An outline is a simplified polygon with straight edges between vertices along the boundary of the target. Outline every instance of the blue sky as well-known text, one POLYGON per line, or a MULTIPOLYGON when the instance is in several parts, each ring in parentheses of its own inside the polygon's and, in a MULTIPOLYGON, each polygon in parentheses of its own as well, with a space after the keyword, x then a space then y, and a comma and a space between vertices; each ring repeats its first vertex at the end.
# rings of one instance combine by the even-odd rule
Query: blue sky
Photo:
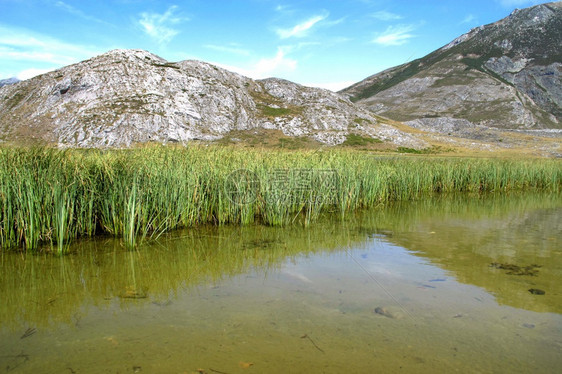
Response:
POLYGON ((442 46, 474 27, 504 18, 514 9, 546 2, 521 0, 417 0, 386 1, 382 0, 196 0, 178 1, 142 0, 0 0, 0 79, 16 76, 22 79, 80 61, 116 48, 145 49, 170 61, 193 59, 207 61, 254 78, 279 77, 303 84, 337 90, 385 69, 422 56, 442 46))

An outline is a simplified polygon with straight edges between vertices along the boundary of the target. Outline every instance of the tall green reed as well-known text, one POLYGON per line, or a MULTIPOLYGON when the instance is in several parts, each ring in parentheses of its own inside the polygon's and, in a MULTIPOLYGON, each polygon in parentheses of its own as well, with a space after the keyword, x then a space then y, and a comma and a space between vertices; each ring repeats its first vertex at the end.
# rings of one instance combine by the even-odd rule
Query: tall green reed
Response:
POLYGON ((154 238, 169 230, 205 223, 242 225, 258 222, 268 225, 281 226, 296 222, 311 225, 322 212, 332 211, 344 216, 353 210, 375 206, 389 201, 418 199, 435 193, 504 191, 535 189, 561 193, 562 164, 559 160, 446 158, 422 156, 388 157, 340 150, 290 151, 191 146, 179 148, 154 146, 135 149, 103 151, 99 150, 59 150, 47 148, 0 148, 0 244, 3 249, 19 247, 32 252, 49 243, 54 252, 64 253, 75 238, 105 233, 121 238, 125 247, 132 248, 147 238, 154 238))

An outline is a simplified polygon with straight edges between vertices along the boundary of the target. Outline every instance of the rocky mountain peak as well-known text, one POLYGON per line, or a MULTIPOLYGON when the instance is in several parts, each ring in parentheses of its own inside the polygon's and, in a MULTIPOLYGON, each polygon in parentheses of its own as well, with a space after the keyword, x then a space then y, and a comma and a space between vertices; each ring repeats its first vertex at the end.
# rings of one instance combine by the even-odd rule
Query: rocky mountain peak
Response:
POLYGON ((88 60, 12 85, 0 88, 0 140, 11 141, 31 139, 66 146, 93 147, 118 147, 147 142, 187 142, 194 139, 217 140, 232 131, 263 129, 278 130, 288 136, 303 136, 328 144, 342 143, 350 133, 379 138, 402 145, 420 146, 424 143, 387 125, 379 124, 373 114, 328 90, 306 87, 280 79, 268 79, 257 81, 204 62, 191 60, 174 63, 143 50, 113 50, 88 60))
POLYGON ((401 121, 423 120, 425 124, 442 124, 447 119, 460 119, 468 121, 472 125, 502 128, 562 128, 562 48, 562 1, 515 11, 503 20, 473 29, 445 46, 422 58, 374 75, 342 91, 344 95, 377 113, 401 121))

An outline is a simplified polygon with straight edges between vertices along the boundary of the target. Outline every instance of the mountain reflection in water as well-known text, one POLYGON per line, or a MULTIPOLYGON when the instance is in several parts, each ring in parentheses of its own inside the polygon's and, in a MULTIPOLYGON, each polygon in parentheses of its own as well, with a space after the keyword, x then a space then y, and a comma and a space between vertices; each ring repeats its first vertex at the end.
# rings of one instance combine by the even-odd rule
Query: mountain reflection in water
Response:
POLYGON ((506 196, 454 196, 395 204, 382 208, 359 212, 344 219, 327 215, 310 227, 295 225, 283 228, 259 226, 202 226, 172 233, 127 252, 117 240, 106 238, 81 241, 72 247, 70 256, 34 255, 4 252, 0 256, 0 370, 23 372, 60 372, 67 370, 84 373, 104 371, 190 372, 243 372, 247 369, 259 372, 299 372, 370 372, 375 366, 383 371, 427 372, 461 370, 524 372, 555 372, 562 364, 562 291, 560 283, 562 272, 562 203, 557 195, 514 194, 506 196), (531 293, 529 289, 542 290, 544 294, 531 293))

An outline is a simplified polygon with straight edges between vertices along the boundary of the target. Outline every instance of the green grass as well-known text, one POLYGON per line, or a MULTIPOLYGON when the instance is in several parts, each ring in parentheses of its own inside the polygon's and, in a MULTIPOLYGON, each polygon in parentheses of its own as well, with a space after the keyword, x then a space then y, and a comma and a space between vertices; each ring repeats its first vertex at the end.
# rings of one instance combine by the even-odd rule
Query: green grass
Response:
POLYGON ((2 249, 19 248, 33 252, 44 248, 60 253, 67 252, 69 243, 78 238, 104 234, 120 237, 125 247, 132 248, 147 238, 153 238, 168 230, 207 223, 220 225, 259 223, 269 225, 312 224, 321 212, 335 212, 343 216, 351 211, 374 206, 395 200, 418 199, 435 193, 503 191, 537 189, 561 193, 562 163, 558 160, 441 158, 426 156, 375 156, 364 153, 338 149, 313 151, 301 150, 244 149, 214 146, 168 147, 152 146, 138 149, 104 151, 96 150, 58 150, 47 148, 0 148, 0 245, 2 249))
POLYGON ((429 147, 421 149, 417 149, 405 147, 398 147, 397 150, 398 153, 417 154, 422 155, 437 154, 443 152, 447 152, 450 150, 444 148, 440 146, 431 146, 433 147, 429 147))
POLYGON ((274 107, 266 105, 259 104, 258 107, 260 111, 263 116, 271 118, 287 116, 295 116, 302 113, 302 109, 298 107, 282 108, 284 107, 274 107))
POLYGON ((372 144, 383 143, 383 141, 377 138, 366 137, 356 134, 351 133, 347 135, 346 139, 342 144, 342 146, 352 146, 350 147, 359 146, 366 146, 372 144))
POLYGON ((294 150, 298 149, 302 149, 308 147, 310 142, 309 138, 305 137, 288 137, 284 138, 280 138, 278 141, 278 147, 281 148, 294 150))

